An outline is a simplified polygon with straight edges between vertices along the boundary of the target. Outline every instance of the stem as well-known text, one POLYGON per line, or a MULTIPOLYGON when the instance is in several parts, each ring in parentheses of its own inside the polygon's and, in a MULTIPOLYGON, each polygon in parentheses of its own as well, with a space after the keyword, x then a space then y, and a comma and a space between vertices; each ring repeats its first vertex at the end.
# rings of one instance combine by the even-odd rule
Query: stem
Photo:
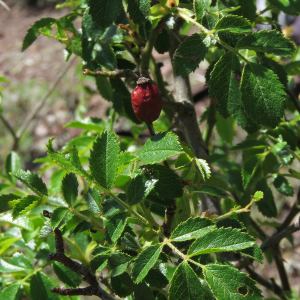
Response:
POLYGON ((268 6, 256 14, 256 18, 257 17, 261 15, 267 11, 273 8, 275 6, 270 5, 268 6))
POLYGON ((50 263, 52 262, 49 262, 44 265, 44 266, 37 269, 25 277, 21 280, 19 282, 20 286, 21 285, 27 281, 27 280, 38 272, 42 271, 44 268, 52 264, 50 263))
POLYGON ((147 126, 149 130, 151 136, 155 136, 155 132, 153 127, 153 123, 146 123, 147 126))
POLYGON ((128 78, 130 78, 136 81, 139 77, 133 71, 129 69, 117 69, 113 71, 97 71, 95 72, 88 69, 84 69, 83 71, 83 75, 86 75, 94 77, 100 77, 119 78, 123 77, 128 78))
POLYGON ((289 89, 285 89, 285 91, 290 97, 291 98, 294 105, 297 111, 300 113, 300 105, 298 100, 295 96, 289 89))
MULTIPOLYGON (((13 129, 10 124, 2 114, 0 114, 0 118, 11 134, 14 140, 14 144, 16 144, 17 138, 17 137, 13 129)), ((15 150, 14 148, 13 150, 15 150)))
POLYGON ((68 238, 68 237, 65 236, 62 238, 75 248, 78 253, 82 263, 86 265, 87 266, 89 266, 89 262, 86 258, 83 252, 77 243, 68 238))
POLYGON ((215 123, 216 123, 216 113, 215 106, 212 104, 211 103, 208 109, 208 115, 206 127, 205 127, 203 135, 203 139, 207 147, 209 145, 209 141, 211 137, 215 123))
POLYGON ((152 215, 150 211, 146 208, 144 201, 144 199, 141 203, 140 201, 140 206, 142 209, 145 216, 149 223, 158 228, 156 229, 158 230, 160 226, 159 225, 155 220, 152 215))
POLYGON ((184 261, 189 259, 188 258, 185 254, 184 254, 178 249, 170 242, 165 243, 176 253, 182 258, 183 258, 184 261))

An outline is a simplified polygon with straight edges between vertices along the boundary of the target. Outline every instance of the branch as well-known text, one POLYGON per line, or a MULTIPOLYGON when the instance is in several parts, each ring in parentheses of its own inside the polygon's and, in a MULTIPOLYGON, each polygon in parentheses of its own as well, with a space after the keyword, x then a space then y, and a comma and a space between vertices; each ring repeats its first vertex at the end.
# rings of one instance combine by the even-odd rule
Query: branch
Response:
MULTIPOLYGON (((15 134, 14 130, 11 126, 10 124, 2 114, 0 114, 0 118, 11 134, 14 140, 14 144, 16 144, 17 138, 16 134, 15 134)), ((13 150, 15 150, 14 148, 13 150)))
POLYGON ((119 78, 123 77, 130 78, 136 81, 138 80, 139 76, 135 74, 132 70, 128 69, 117 69, 113 71, 96 71, 96 72, 86 69, 83 70, 83 75, 86 75, 94 77, 104 77, 115 78, 119 78))
POLYGON ((264 241, 260 248, 261 248, 262 251, 266 251, 267 249, 273 245, 279 244, 279 243, 282 239, 295 232, 296 231, 300 230, 300 216, 298 216, 297 220, 290 226, 280 232, 274 234, 268 238, 264 241))
MULTIPOLYGON (((113 297, 101 288, 97 279, 90 271, 86 266, 78 262, 71 259, 64 254, 64 248, 62 234, 60 230, 58 228, 54 229, 55 239, 55 243, 56 253, 49 253, 49 259, 59 262, 78 274, 84 276, 82 279, 90 284, 90 286, 83 288, 70 289, 68 288, 61 288, 55 287, 51 289, 51 293, 57 293, 61 295, 93 295, 97 296, 103 300, 115 300, 113 297)), ((43 215, 48 218, 51 218, 51 214, 46 210, 44 210, 43 215)))
POLYGON ((25 131, 31 122, 36 116, 46 101, 52 93, 60 81, 66 73, 76 59, 76 55, 75 57, 70 58, 68 62, 58 75, 55 81, 52 83, 47 92, 37 104, 31 111, 22 125, 19 129, 16 134, 17 139, 14 145, 14 149, 18 149, 18 142, 25 131))

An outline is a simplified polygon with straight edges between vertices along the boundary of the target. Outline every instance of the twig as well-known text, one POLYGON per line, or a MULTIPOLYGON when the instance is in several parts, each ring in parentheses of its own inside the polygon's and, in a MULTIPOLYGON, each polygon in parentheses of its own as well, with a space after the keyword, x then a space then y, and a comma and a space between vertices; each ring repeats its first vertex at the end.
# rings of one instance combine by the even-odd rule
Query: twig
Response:
POLYGON ((22 125, 17 132, 16 135, 17 138, 13 148, 16 149, 18 148, 18 142, 25 131, 31 122, 36 116, 46 101, 52 93, 60 81, 66 73, 76 59, 76 56, 70 58, 68 62, 58 75, 56 79, 51 85, 46 93, 33 109, 31 111, 22 125))
POLYGON ((245 268, 249 274, 252 279, 253 279, 263 286, 271 290, 278 296, 282 299, 287 300, 285 296, 284 295, 282 288, 275 283, 275 281, 271 282, 268 281, 255 272, 255 271, 248 266, 245 267, 245 268))
POLYGON ((119 78, 123 77, 130 78, 131 78, 136 81, 137 79, 138 81, 139 76, 135 74, 132 70, 128 69, 117 69, 113 71, 96 71, 96 72, 86 69, 83 70, 83 75, 86 75, 94 77, 100 77, 119 78))
MULTIPOLYGON (((61 288, 55 287, 51 289, 51 293, 57 293, 61 295, 93 295, 97 296, 103 300, 115 300, 113 297, 101 288, 97 279, 94 275, 92 275, 89 269, 84 265, 71 259, 64 254, 64 248, 62 234, 60 230, 58 228, 54 229, 55 239, 55 243, 56 253, 49 253, 49 259, 56 261, 61 263, 78 274, 84 276, 83 280, 89 283, 90 286, 83 288, 70 289, 68 288, 61 288)), ((44 210, 43 215, 49 219, 52 215, 46 210, 44 210)))
POLYGON ((298 230, 300 230, 300 216, 298 216, 297 220, 291 225, 283 230, 279 232, 274 234, 265 240, 261 247, 260 247, 263 252, 273 245, 279 244, 280 241, 284 238, 298 230))
POLYGON ((13 129, 9 123, 4 116, 0 114, 0 118, 11 134, 14 140, 14 144, 17 139, 16 135, 13 129))

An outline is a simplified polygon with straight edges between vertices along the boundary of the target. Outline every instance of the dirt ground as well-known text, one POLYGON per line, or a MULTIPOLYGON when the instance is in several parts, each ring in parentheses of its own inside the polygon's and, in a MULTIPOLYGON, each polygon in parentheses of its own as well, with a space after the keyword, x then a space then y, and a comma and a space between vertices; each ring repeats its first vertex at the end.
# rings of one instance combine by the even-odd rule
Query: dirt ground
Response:
MULTIPOLYGON (((48 4, 39 8, 35 6, 28 6, 26 1, 16 0, 4 0, 10 8, 9 12, 0 5, 0 75, 8 79, 7 83, 1 84, 4 88, 2 104, 7 120, 16 132, 28 114, 47 91, 51 83, 56 79, 57 75, 66 64, 63 57, 64 46, 56 40, 40 36, 26 51, 21 52, 23 38, 31 25, 40 18, 47 17, 58 18, 70 12, 67 8, 56 10, 53 4, 48 4)), ((55 90, 30 126, 21 143, 22 147, 19 152, 26 163, 24 168, 34 170, 33 159, 45 155, 45 144, 49 138, 54 137, 58 147, 75 136, 79 135, 80 131, 72 128, 62 128, 66 123, 74 119, 74 111, 78 103, 87 103, 88 111, 84 114, 96 117, 105 118, 105 112, 110 103, 104 100, 97 94, 87 97, 82 88, 82 83, 85 79, 81 75, 80 62, 77 60, 55 90)), ((295 249, 288 242, 283 240, 282 244, 285 249, 284 257, 291 284, 297 291, 300 283, 300 235, 296 234, 294 238, 295 242, 295 249)), ((0 166, 2 166, 5 157, 11 149, 13 141, 6 128, 0 122, 0 166)), ((204 73, 207 66, 204 62, 199 70, 191 75, 193 94, 204 89, 204 73)), ((262 266, 257 265, 257 270, 264 278, 273 278, 279 283, 279 277, 274 263, 270 265, 266 264, 262 266)), ((164 63, 162 71, 168 82, 172 85, 171 66, 167 55, 157 55, 157 58, 164 63)), ((202 114, 208 104, 208 99, 196 105, 198 117, 202 114)), ((88 84, 92 86, 89 80, 88 84)))

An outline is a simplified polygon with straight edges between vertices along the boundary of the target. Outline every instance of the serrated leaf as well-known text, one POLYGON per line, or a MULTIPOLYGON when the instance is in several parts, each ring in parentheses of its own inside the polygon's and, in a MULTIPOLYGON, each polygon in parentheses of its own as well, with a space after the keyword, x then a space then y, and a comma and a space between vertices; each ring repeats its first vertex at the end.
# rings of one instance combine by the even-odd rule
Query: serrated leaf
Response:
POLYGON ((293 157, 290 147, 287 143, 288 142, 282 142, 278 143, 272 147, 272 152, 281 160, 283 164, 287 165, 291 164, 293 157))
POLYGON ((142 282, 137 285, 135 285, 134 290, 134 299, 137 300, 155 300, 154 296, 153 295, 152 290, 147 286, 145 282, 142 282))
POLYGON ((15 206, 12 213, 13 219, 15 219, 29 211, 38 205, 38 204, 41 200, 41 198, 37 196, 32 195, 28 195, 21 199, 15 206))
POLYGON ((270 145, 263 140, 251 139, 247 139, 239 143, 231 148, 232 151, 237 150, 255 149, 264 149, 268 147, 270 145))
POLYGON ((141 252, 140 254, 135 261, 133 267, 131 271, 131 276, 133 280, 135 283, 139 283, 142 281, 149 271, 153 266, 157 260, 161 251, 162 251, 163 245, 159 244, 151 246, 150 246, 141 252))
POLYGON ((52 140, 54 139, 50 139, 47 145, 47 152, 49 157, 56 163, 68 171, 71 172, 75 173, 83 177, 88 181, 93 181, 92 176, 83 169, 80 162, 77 149, 75 145, 70 149, 67 151, 63 153, 55 152, 54 151, 52 147, 52 140))
POLYGON ((132 206, 133 205, 138 203, 144 199, 153 189, 158 180, 159 179, 150 179, 147 177, 142 173, 143 174, 139 174, 132 179, 127 189, 127 194, 126 192, 128 204, 132 206))
POLYGON ((283 115, 284 108, 285 94, 283 87, 275 74, 269 69, 254 63, 247 63, 243 71, 241 85, 242 99, 243 105, 248 114, 254 122, 268 127, 275 128, 278 124, 283 115))
POLYGON ((65 207, 57 207, 52 213, 51 217, 50 222, 52 228, 55 229, 65 217, 69 211, 69 209, 65 207))
POLYGON ((293 188, 290 184, 288 180, 283 176, 279 174, 276 174, 274 177, 274 183, 273 181, 274 186, 277 190, 278 191, 282 194, 288 196, 293 196, 294 193, 293 188))
POLYGON ((18 203, 20 198, 21 198, 20 196, 13 194, 3 194, 1 195, 0 196, 0 213, 1 213, 14 207, 16 203, 18 203))
POLYGON ((244 188, 247 186, 254 175, 257 169, 261 162, 262 157, 260 154, 256 154, 249 157, 244 163, 242 169, 242 176, 244 188))
POLYGON ((175 241, 183 241, 192 239, 197 238, 204 235, 215 228, 216 224, 211 220, 207 218, 203 218, 198 217, 194 218, 190 218, 186 221, 182 223, 179 224, 176 229, 172 232, 170 240, 175 241))
POLYGON ((188 255, 191 257, 197 255, 209 253, 218 252, 234 251, 251 247, 255 244, 254 238, 243 232, 237 229, 227 228, 222 227, 209 232, 205 235, 196 239, 194 243, 191 246, 188 251, 188 255))
POLYGON ((13 237, 8 236, 4 237, 0 237, 0 255, 6 251, 12 244, 21 239, 21 237, 13 237))
MULTIPOLYGON (((113 50, 110 46, 109 44, 103 43, 99 41, 95 44, 94 49, 94 50, 96 53, 95 57, 95 61, 101 66, 107 69, 112 71, 117 68, 117 62, 115 54, 113 50)), ((108 84, 109 84, 109 81, 105 78, 108 84)))
POLYGON ((296 0, 292 1, 286 0, 270 0, 270 4, 271 4, 277 7, 282 11, 290 15, 299 15, 300 13, 300 3, 296 0))
MULTIPOLYGON (((104 215, 106 218, 111 216, 119 212, 124 211, 124 207, 113 199, 112 197, 108 197, 104 199, 103 209, 104 215)), ((124 194, 118 194, 117 197, 123 201, 126 202, 126 195, 124 194)))
POLYGON ((238 109, 241 104, 241 93, 239 89, 240 83, 236 75, 238 73, 242 70, 238 59, 235 53, 229 51, 221 57, 214 67, 213 71, 209 74, 211 75, 209 83, 210 87, 209 90, 209 94, 210 98, 214 97, 217 98, 217 108, 220 114, 225 118, 229 117, 231 115, 238 109))
POLYGON ((298 75, 300 72, 300 61, 292 61, 288 62, 288 63, 284 65, 285 72, 289 75, 298 75))
POLYGON ((140 250, 140 248, 135 239, 132 235, 127 232, 125 232, 124 236, 122 236, 120 240, 120 244, 124 247, 129 250, 134 250, 132 251, 140 250))
POLYGON ((97 23, 96 23, 92 20, 92 16, 89 13, 90 8, 88 7, 85 11, 83 16, 82 23, 82 30, 83 36, 87 39, 91 38, 94 41, 96 41, 101 38, 102 34, 103 34, 103 30, 101 30, 97 23))
POLYGON ((120 162, 118 170, 118 174, 119 174, 128 167, 128 165, 135 161, 137 158, 137 156, 129 152, 125 151, 120 153, 120 162))
POLYGON ((154 47, 155 47, 155 49, 158 53, 162 54, 168 51, 170 47, 170 40, 168 32, 166 29, 163 29, 163 31, 157 35, 157 36, 154 47))
POLYGON ((16 251, 11 258, 0 258, 0 272, 8 272, 29 271, 33 271, 34 269, 30 261, 23 253, 17 252, 16 251))
POLYGON ((204 40, 206 38, 206 34, 203 33, 201 34, 196 33, 191 36, 187 37, 179 46, 176 51, 173 58, 173 69, 177 77, 178 75, 183 77, 196 70, 199 64, 204 58, 208 50, 208 48, 204 40))
POLYGON ((101 200, 101 196, 99 191, 93 188, 89 188, 87 192, 84 194, 84 198, 89 209, 91 211, 98 214, 102 212, 101 200))
POLYGON ((104 188, 109 190, 113 188, 119 165, 119 154, 120 152, 119 143, 114 133, 109 131, 105 131, 99 136, 97 136, 90 153, 89 162, 91 172, 97 183, 104 188))
POLYGON ((169 300, 177 300, 179 299, 184 300, 207 299, 207 294, 204 287, 201 283, 199 279, 187 262, 182 262, 177 268, 172 278, 170 283, 169 294, 169 300))
POLYGON ((150 192, 148 197, 155 196, 162 199, 172 199, 182 197, 183 191, 182 184, 178 175, 171 169, 165 166, 161 165, 144 165, 143 167, 145 176, 147 176, 149 180, 158 180, 155 185, 153 190, 150 192))
POLYGON ((256 191, 254 195, 253 196, 254 201, 258 201, 262 199, 264 195, 262 191, 256 191))
POLYGON ((90 1, 89 2, 90 10, 89 12, 92 17, 92 20, 101 28, 99 29, 103 29, 111 25, 116 18, 120 11, 122 5, 122 1, 120 0, 92 0, 90 1))
POLYGON ((255 18, 256 14, 256 0, 238 0, 238 4, 240 7, 240 9, 236 12, 240 14, 244 17, 245 18, 246 18, 251 22, 253 22, 255 18))
POLYGON ((203 267, 203 271, 206 281, 213 292, 215 297, 218 299, 251 300, 258 300, 263 299, 261 294, 262 292, 255 286, 256 282, 250 278, 247 274, 241 272, 237 269, 233 267, 225 265, 210 264, 203 267))
POLYGON ((266 30, 262 30, 260 31, 254 32, 239 40, 236 46, 237 49, 246 49, 253 50, 259 52, 264 52, 271 53, 276 55, 285 56, 292 56, 295 50, 294 44, 290 40, 286 38, 279 32, 275 30, 268 31, 266 30))
POLYGON ((53 234, 54 232, 52 227, 50 223, 50 220, 46 220, 48 221, 45 221, 44 225, 41 229, 39 234, 38 239, 45 238, 53 234))
POLYGON ((218 21, 214 29, 217 32, 224 32, 241 33, 245 33, 252 32, 252 28, 251 24, 247 19, 234 15, 227 15, 218 21))
POLYGON ((101 254, 94 256, 92 260, 90 262, 90 268, 92 273, 94 273, 98 270, 100 271, 107 265, 108 261, 108 258, 111 256, 108 254, 101 254))
POLYGON ((260 128, 260 126, 253 121, 246 113, 243 107, 241 106, 234 114, 234 116, 237 122, 247 133, 252 134, 259 130, 260 128))
POLYGON ((128 4, 127 11, 129 13, 130 17, 136 25, 137 24, 141 24, 146 22, 149 14, 150 12, 150 2, 147 0, 128 0, 127 3, 128 4))
POLYGON ((112 216, 107 222, 105 225, 105 231, 106 237, 109 243, 113 243, 117 241, 117 240, 121 235, 125 227, 127 220, 128 215, 127 212, 122 212, 112 216))
POLYGON ((0 215, 0 222, 6 222, 14 226, 15 227, 17 227, 31 231, 35 230, 32 222, 27 216, 20 216, 17 220, 13 220, 13 218, 10 212, 0 215))
POLYGON ((198 192, 211 195, 222 198, 227 198, 228 196, 228 195, 225 190, 222 189, 214 186, 204 185, 203 184, 200 188, 196 188, 195 187, 194 192, 198 192))
POLYGON ((12 175, 23 183, 27 186, 33 191, 40 196, 48 196, 48 191, 46 186, 42 179, 35 173, 34 174, 29 171, 28 171, 18 170, 20 171, 12 172, 12 175))
POLYGON ((5 169, 6 175, 9 180, 12 184, 15 184, 16 182, 16 178, 15 178, 9 173, 15 172, 19 170, 20 163, 20 159, 17 153, 13 151, 6 156, 5 163, 5 169))
POLYGON ((10 285, 3 290, 1 292, 0 296, 0 300, 20 300, 22 295, 22 293, 20 287, 20 283, 14 283, 10 285))
POLYGON ((76 175, 73 173, 69 173, 63 178, 62 185, 62 193, 65 200, 68 204, 68 205, 72 207, 74 205, 78 195, 78 188, 79 186, 76 175))
MULTIPOLYGON (((65 127, 69 127, 82 129, 87 130, 93 130, 98 132, 102 132, 105 128, 106 124, 105 123, 102 119, 90 117, 88 117, 78 121, 79 120, 72 121, 63 126, 65 127)), ((93 138, 93 140, 96 138, 90 137, 88 138, 93 138)))
POLYGON ((132 293, 133 293, 134 288, 134 284, 127 272, 124 273, 120 275, 111 278, 111 282, 112 288, 116 295, 117 295, 120 297, 124 297, 128 296, 132 293))
POLYGON ((44 27, 49 26, 55 22, 56 22, 56 19, 50 18, 42 18, 31 25, 31 27, 27 32, 26 36, 24 38, 22 46, 22 52, 24 51, 36 40, 40 33, 39 29, 40 29, 44 27))
POLYGON ((205 181, 211 177, 211 171, 209 166, 206 160, 202 159, 199 159, 195 157, 195 161, 201 176, 202 180, 205 181))
POLYGON ((253 247, 252 247, 238 251, 240 253, 246 256, 256 260, 260 262, 261 263, 263 263, 263 256, 262 251, 258 245, 256 244, 254 244, 253 247))
POLYGON ((210 7, 212 0, 195 0, 193 1, 194 9, 196 17, 197 20, 201 20, 205 15, 206 14, 206 10, 210 7))
POLYGON ((36 274, 31 277, 30 288, 31 296, 32 300, 41 300, 39 299, 48 300, 59 300, 59 298, 58 294, 53 293, 50 291, 53 286, 49 278, 44 274, 40 272, 37 272, 36 274))
POLYGON ((119 252, 121 253, 115 253, 111 255, 108 259, 108 266, 110 269, 110 273, 109 275, 113 277, 120 275, 126 271, 130 264, 132 260, 132 257, 126 254, 119 252))
POLYGON ((75 288, 80 284, 82 280, 81 276, 76 273, 69 268, 65 266, 61 263, 57 262, 53 262, 53 269, 58 278, 65 284, 69 287, 74 288, 75 288))
POLYGON ((216 115, 217 122, 216 123, 216 128, 218 133, 220 137, 223 141, 228 143, 231 145, 233 141, 233 138, 235 134, 235 120, 232 115, 230 117, 226 119, 221 116, 219 112, 217 112, 216 115))
POLYGON ((138 155, 139 160, 145 163, 152 164, 161 162, 170 157, 178 154, 183 153, 183 149, 182 149, 178 140, 178 136, 170 132, 163 132, 165 133, 160 133, 148 139, 140 151, 138 155))
POLYGON ((162 289, 163 288, 165 288, 168 284, 169 282, 165 275, 158 269, 151 268, 145 278, 145 282, 149 284, 150 286, 162 289))
POLYGON ((261 213, 265 216, 270 217, 277 217, 277 210, 273 194, 270 188, 268 183, 265 178, 261 178, 257 183, 255 189, 263 192, 263 198, 259 201, 257 203, 258 208, 261 213))

